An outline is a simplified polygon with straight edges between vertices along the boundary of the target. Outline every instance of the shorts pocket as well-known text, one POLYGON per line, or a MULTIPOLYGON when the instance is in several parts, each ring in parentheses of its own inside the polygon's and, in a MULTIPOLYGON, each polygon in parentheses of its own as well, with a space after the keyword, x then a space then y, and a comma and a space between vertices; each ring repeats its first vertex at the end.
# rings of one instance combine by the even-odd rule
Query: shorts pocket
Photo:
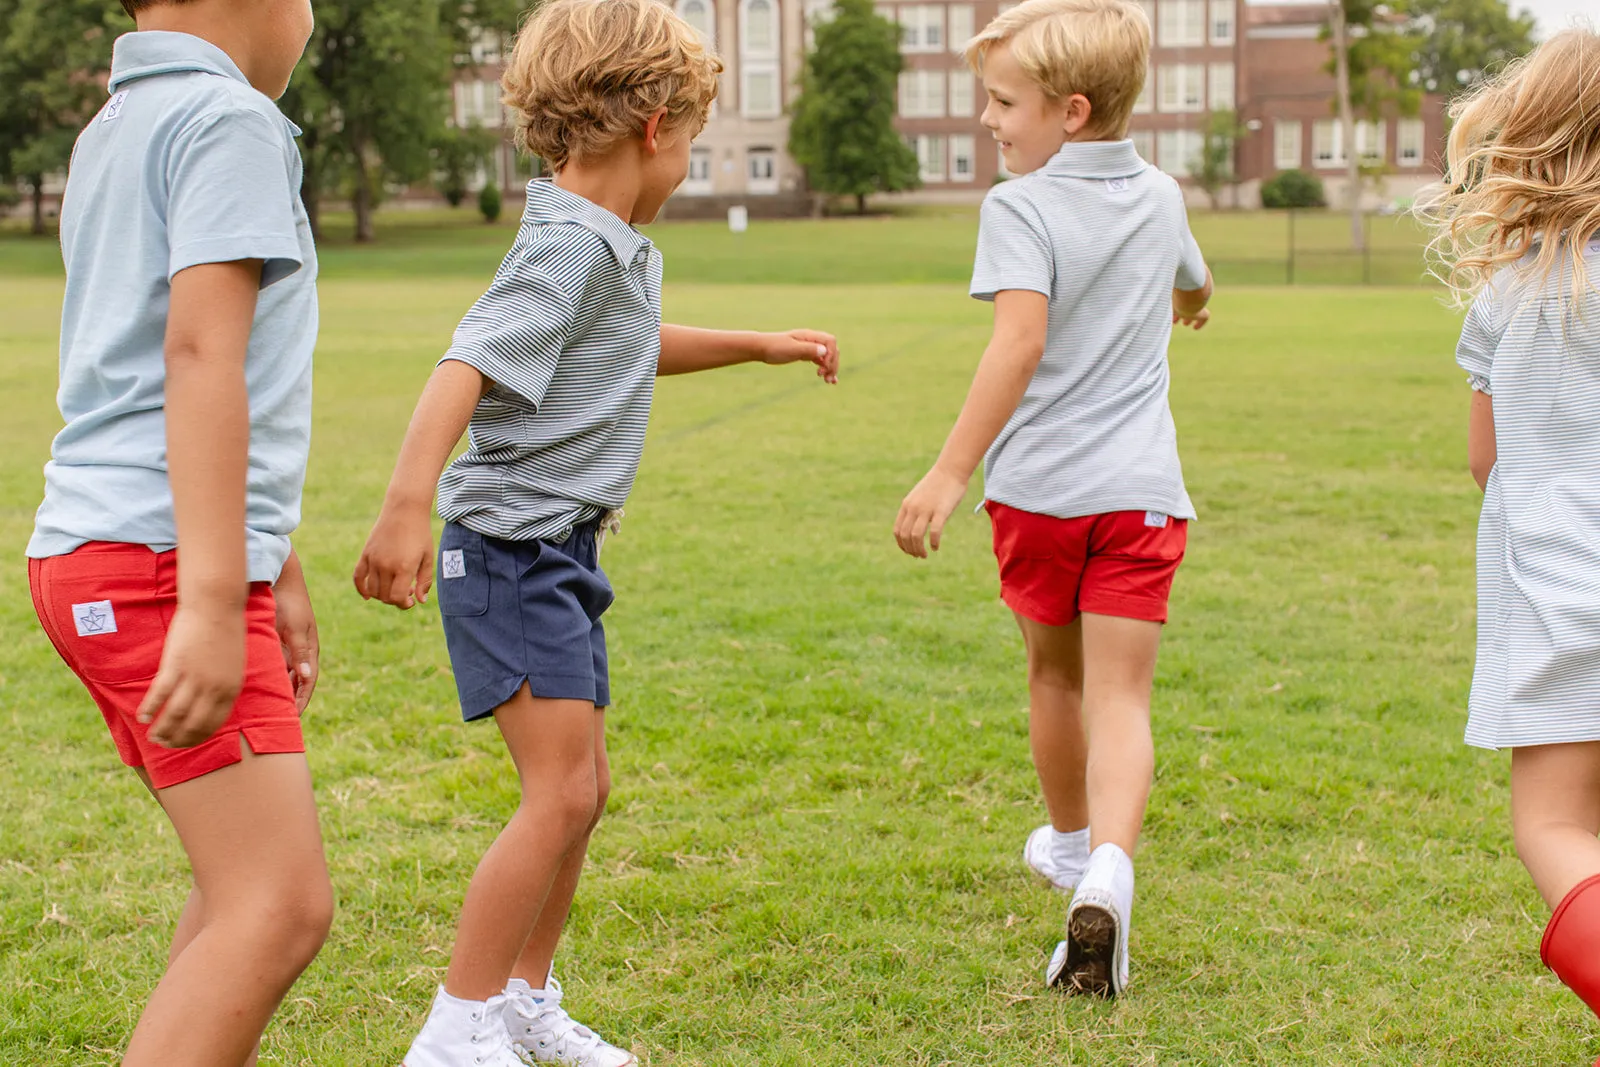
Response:
POLYGON ((97 580, 91 578, 54 576, 47 578, 43 596, 50 614, 51 636, 74 670, 84 681, 113 687, 148 682, 158 674, 168 626, 176 598, 159 596, 153 574, 97 580))
POLYGON ((490 582, 483 536, 454 523, 447 523, 441 536, 436 586, 441 615, 459 617, 482 616, 488 611, 490 582))

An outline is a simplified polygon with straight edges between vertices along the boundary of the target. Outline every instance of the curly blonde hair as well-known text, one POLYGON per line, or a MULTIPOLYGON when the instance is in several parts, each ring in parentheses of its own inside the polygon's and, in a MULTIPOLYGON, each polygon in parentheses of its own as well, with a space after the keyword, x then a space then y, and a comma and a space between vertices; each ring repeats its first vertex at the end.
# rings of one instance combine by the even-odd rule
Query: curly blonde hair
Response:
POLYGON ((1501 269, 1532 256, 1525 273, 1547 279, 1570 259, 1575 298, 1588 285, 1582 249, 1600 227, 1600 33, 1575 27, 1555 35, 1449 109, 1454 124, 1448 140, 1444 180, 1419 198, 1418 213, 1436 229, 1428 247, 1431 271, 1449 286, 1458 306, 1471 300, 1501 269))
POLYGON ((1151 27, 1142 7, 1131 0, 1027 0, 998 16, 965 47, 965 59, 981 77, 984 57, 993 46, 1007 42, 1020 67, 1053 101, 1078 93, 1090 100, 1090 126, 1099 133, 1123 138, 1146 76, 1152 37, 1151 27))
POLYGON ((559 172, 570 160, 598 157, 623 140, 640 134, 651 114, 665 108, 665 128, 692 127, 696 135, 704 124, 717 91, 722 61, 706 48, 697 32, 660 0, 546 0, 520 30, 502 81, 503 101, 515 114, 517 143, 559 172))

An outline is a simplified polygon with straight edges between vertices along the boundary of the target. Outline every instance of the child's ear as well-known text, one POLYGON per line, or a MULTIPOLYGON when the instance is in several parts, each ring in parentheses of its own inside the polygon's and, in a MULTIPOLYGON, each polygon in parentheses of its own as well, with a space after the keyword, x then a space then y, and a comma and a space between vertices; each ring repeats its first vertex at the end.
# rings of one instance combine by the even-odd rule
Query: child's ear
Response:
POLYGON ((652 114, 647 120, 643 133, 644 146, 648 155, 655 155, 661 150, 661 140, 667 109, 662 107, 652 114))
POLYGON ((1081 94, 1073 94, 1066 100, 1066 110, 1063 123, 1064 131, 1070 138, 1089 126, 1092 110, 1092 106, 1087 97, 1081 94))

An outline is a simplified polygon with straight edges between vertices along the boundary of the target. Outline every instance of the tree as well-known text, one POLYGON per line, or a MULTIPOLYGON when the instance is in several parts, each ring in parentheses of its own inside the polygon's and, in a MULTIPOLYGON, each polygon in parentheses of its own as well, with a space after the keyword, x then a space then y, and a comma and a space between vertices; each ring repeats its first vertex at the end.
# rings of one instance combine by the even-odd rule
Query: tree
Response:
POLYGON ((1233 110, 1218 110, 1207 114, 1200 155, 1190 162, 1190 172, 1195 181, 1206 193, 1214 211, 1220 207, 1220 193, 1224 187, 1238 184, 1235 163, 1237 142, 1248 133, 1233 110))
POLYGON ((452 74, 480 30, 513 30, 520 5, 510 0, 316 0, 317 30, 282 102, 285 112, 301 126, 305 176, 302 193, 315 230, 320 236, 319 198, 330 192, 347 191, 355 212, 355 239, 368 242, 374 235, 374 213, 387 186, 428 178, 434 163, 433 151, 443 137, 449 115, 452 74))
POLYGON ((1411 21, 1411 31, 1417 42, 1413 66, 1420 88, 1450 98, 1479 84, 1489 73, 1533 49, 1536 20, 1527 10, 1514 15, 1505 0, 1403 0, 1401 10, 1411 21))
POLYGON ((832 19, 815 26, 815 46, 806 58, 801 77, 801 93, 794 106, 788 150, 805 169, 812 189, 827 195, 854 195, 858 213, 864 213, 869 193, 910 189, 920 184, 917 157, 894 128, 897 80, 903 64, 899 48, 900 31, 895 24, 877 15, 870 0, 838 0, 832 19))
POLYGON ((475 125, 463 128, 451 125, 442 132, 432 148, 434 186, 452 207, 458 207, 466 199, 470 178, 490 157, 498 140, 493 133, 475 125))
POLYGON ((78 133, 106 101, 106 80, 115 35, 131 27, 118 7, 101 0, 0 0, 0 97, 0 181, 27 185, 32 202, 32 233, 44 234, 44 185, 51 176, 66 171, 78 133))

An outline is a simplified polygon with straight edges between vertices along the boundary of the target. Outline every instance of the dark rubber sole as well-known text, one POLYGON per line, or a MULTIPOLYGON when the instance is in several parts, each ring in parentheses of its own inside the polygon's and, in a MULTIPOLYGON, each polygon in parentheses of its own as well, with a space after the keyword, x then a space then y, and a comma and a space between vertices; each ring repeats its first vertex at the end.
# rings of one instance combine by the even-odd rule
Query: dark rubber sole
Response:
POLYGON ((1067 931, 1067 960, 1055 983, 1070 993, 1111 998, 1115 996, 1113 980, 1115 956, 1118 935, 1116 919, 1112 913, 1097 906, 1085 905, 1072 912, 1067 931))

